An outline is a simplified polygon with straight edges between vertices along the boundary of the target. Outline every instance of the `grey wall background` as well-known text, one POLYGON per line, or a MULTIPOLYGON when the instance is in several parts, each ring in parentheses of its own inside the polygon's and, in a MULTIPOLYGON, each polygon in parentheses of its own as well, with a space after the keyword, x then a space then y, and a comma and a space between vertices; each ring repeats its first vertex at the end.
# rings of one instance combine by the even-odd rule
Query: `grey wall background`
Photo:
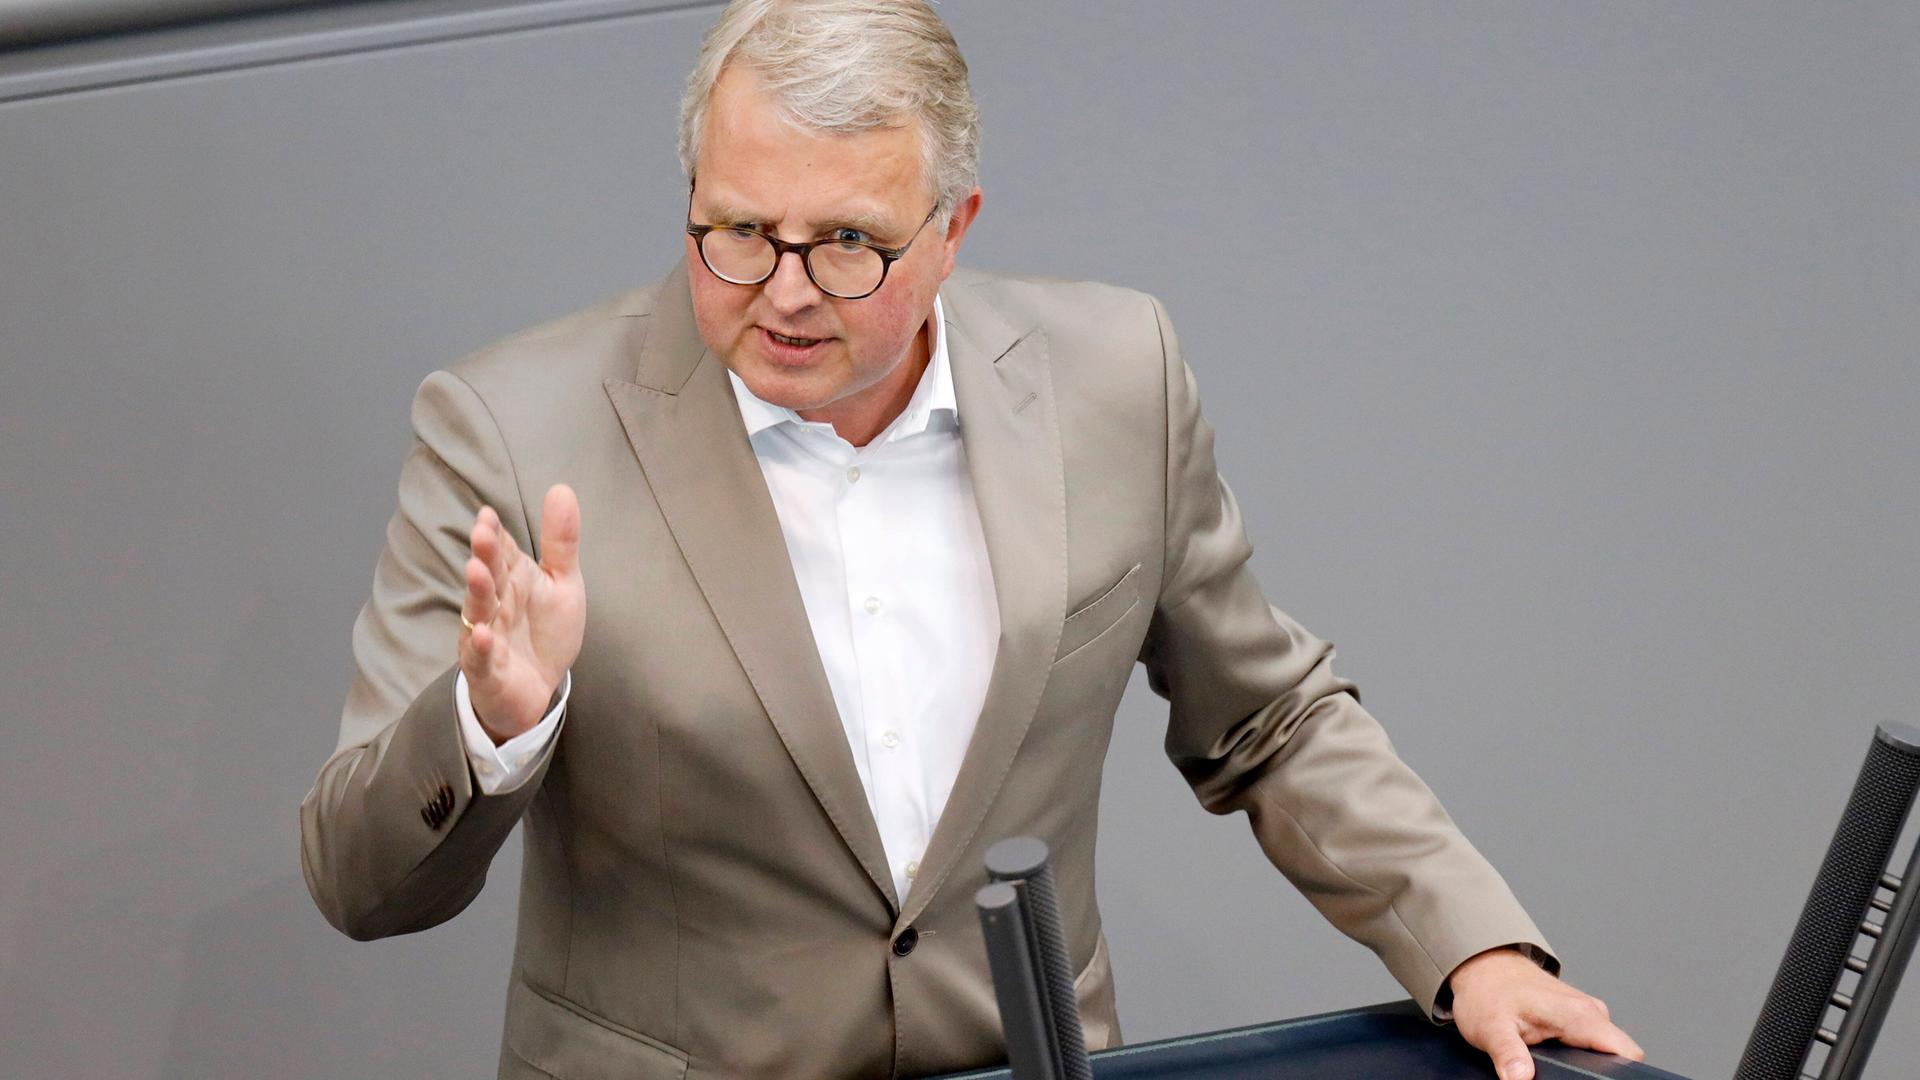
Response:
MULTIPOLYGON (((1271 598, 1328 638, 1397 743, 1526 900, 1582 986, 1604 997, 1660 1064, 1699 1078, 1730 1073, 1876 720, 1911 719, 1920 696, 1920 368, 1919 11, 1912 4, 1058 4, 952 0, 943 7, 970 59, 986 120, 986 210, 967 248, 975 265, 1116 280, 1163 296, 1198 374, 1271 598)), ((426 372, 503 333, 656 276, 677 256, 681 182, 671 151, 675 100, 710 4, 0 103, 0 635, 7 750, 0 794, 0 1037, 10 1074, 61 1077, 491 1075, 507 976, 517 841, 472 910, 413 938, 354 944, 324 926, 298 875, 296 806, 330 748, 348 677, 348 629, 367 591, 407 442, 407 401, 426 372)), ((1102 893, 1130 1038, 1165 1036, 1400 997, 1372 957, 1330 930, 1259 856, 1241 821, 1208 818, 1158 752, 1162 706, 1138 681, 1120 714, 1103 814, 1102 893)), ((1920 1072, 1920 989, 1909 987, 1876 1054, 1877 1076, 1920 1072)), ((0 58, 4 82, 157 47, 142 39, 0 58)), ((177 58, 199 38, 155 38, 177 58)))

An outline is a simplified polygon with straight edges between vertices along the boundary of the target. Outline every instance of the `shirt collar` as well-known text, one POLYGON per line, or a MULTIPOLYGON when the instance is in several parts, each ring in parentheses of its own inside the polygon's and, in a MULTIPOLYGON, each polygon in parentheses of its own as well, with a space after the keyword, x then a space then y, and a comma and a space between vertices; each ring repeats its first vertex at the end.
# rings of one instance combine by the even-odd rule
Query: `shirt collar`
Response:
MULTIPOLYGON (((936 293, 930 318, 933 346, 932 355, 907 405, 875 442, 885 442, 925 432, 935 414, 945 412, 958 421, 957 401, 953 387, 941 301, 936 293)), ((787 423, 802 427, 830 428, 826 423, 807 421, 793 410, 767 402, 753 394, 739 377, 729 368, 728 375, 747 434, 751 438, 762 431, 787 423)))

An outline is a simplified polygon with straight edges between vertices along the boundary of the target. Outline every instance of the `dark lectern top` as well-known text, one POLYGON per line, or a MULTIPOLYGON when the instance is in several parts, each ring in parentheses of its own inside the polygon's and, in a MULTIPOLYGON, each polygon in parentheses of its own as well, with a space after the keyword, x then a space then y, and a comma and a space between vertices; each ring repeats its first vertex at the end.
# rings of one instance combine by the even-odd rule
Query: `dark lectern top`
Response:
MULTIPOLYGON (((1491 1080, 1495 1074, 1488 1056, 1464 1042, 1453 1027, 1431 1024, 1410 1000, 1231 1030, 1122 1047, 1090 1055, 1095 1080, 1491 1080)), ((1554 1044, 1533 1047, 1538 1080, 1686 1080, 1676 1074, 1613 1057, 1554 1044)), ((947 1080, 1007 1080, 1010 1074, 1006 1068, 958 1074, 947 1080)))

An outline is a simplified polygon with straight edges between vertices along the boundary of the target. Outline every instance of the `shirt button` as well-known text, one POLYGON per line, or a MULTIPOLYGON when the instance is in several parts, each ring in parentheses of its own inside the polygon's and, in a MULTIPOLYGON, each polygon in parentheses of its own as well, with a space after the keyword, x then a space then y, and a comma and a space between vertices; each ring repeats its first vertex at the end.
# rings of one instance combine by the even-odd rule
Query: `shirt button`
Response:
POLYGON ((869 615, 877 615, 881 609, 881 601, 876 597, 869 596, 864 602, 864 608, 869 615))
POLYGON ((861 471, 857 465, 847 468, 846 475, 849 483, 855 483, 860 479, 861 471))
POLYGON ((882 734, 881 741, 884 746, 889 749, 897 747, 901 741, 899 735, 894 730, 887 730, 882 734))
POLYGON ((917 860, 910 860, 906 865, 904 869, 906 877, 910 880, 916 879, 920 864, 917 860))

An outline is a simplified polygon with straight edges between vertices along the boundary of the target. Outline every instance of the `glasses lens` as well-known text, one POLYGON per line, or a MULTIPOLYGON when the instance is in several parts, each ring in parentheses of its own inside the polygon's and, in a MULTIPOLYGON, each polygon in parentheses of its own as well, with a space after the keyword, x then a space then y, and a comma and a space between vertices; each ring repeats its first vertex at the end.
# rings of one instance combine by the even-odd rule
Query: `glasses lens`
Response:
POLYGON ((701 239, 701 252, 710 269, 722 279, 739 284, 757 283, 770 275, 774 267, 776 251, 764 236, 751 230, 722 228, 710 231, 701 239))
POLYGON ((864 296, 874 291, 882 280, 885 269, 884 257, 872 249, 855 243, 829 243, 816 246, 809 254, 809 267, 816 284, 824 291, 843 298, 864 296))

